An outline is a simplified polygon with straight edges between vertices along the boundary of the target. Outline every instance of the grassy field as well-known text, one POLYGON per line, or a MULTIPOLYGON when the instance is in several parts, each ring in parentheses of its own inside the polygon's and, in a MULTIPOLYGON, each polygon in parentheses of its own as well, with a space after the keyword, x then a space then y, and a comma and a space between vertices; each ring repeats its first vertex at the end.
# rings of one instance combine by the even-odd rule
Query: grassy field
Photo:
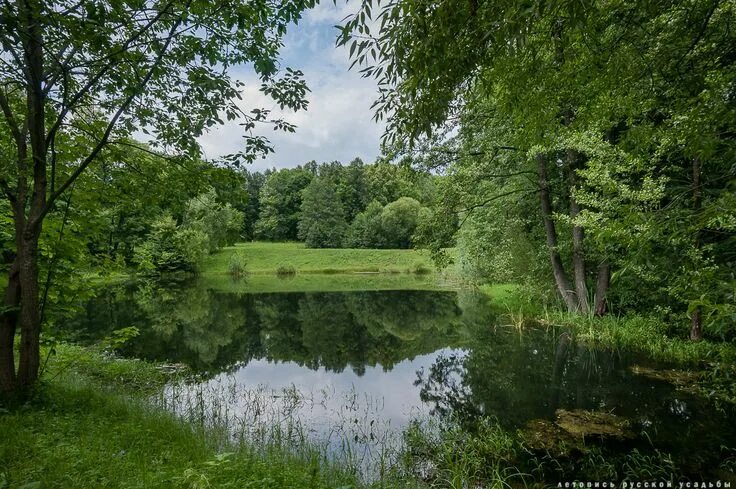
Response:
POLYGON ((303 243, 280 243, 252 242, 224 248, 208 257, 202 269, 204 273, 226 274, 233 254, 242 254, 246 262, 246 271, 251 274, 275 274, 279 268, 291 268, 297 273, 334 273, 369 272, 400 273, 425 273, 434 271, 434 266, 428 254, 423 250, 375 249, 306 249, 303 243))

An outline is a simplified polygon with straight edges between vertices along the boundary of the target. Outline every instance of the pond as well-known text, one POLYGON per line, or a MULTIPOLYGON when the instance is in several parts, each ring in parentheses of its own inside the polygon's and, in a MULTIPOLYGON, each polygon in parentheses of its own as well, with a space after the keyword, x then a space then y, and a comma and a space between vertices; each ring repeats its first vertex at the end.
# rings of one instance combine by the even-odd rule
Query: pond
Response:
POLYGON ((236 436, 265 443, 320 445, 329 455, 373 477, 401 446, 401 434, 413 420, 453 419, 470 429, 476 420, 492 417, 506 430, 528 433, 530 448, 548 453, 556 436, 567 436, 593 423, 593 432, 581 435, 586 443, 603 443, 608 450, 669 453, 669 462, 689 478, 718 477, 736 442, 731 409, 716 407, 686 388, 688 381, 635 353, 597 349, 575 341, 570 332, 554 328, 521 330, 505 324, 508 318, 489 304, 488 298, 471 290, 438 289, 259 293, 231 284, 221 288, 200 280, 164 286, 146 282, 109 287, 101 291, 70 324, 79 341, 95 341, 122 327, 136 326, 141 333, 125 344, 120 353, 125 356, 185 364, 198 374, 195 381, 172 383, 158 400, 180 415, 219 424, 236 436))

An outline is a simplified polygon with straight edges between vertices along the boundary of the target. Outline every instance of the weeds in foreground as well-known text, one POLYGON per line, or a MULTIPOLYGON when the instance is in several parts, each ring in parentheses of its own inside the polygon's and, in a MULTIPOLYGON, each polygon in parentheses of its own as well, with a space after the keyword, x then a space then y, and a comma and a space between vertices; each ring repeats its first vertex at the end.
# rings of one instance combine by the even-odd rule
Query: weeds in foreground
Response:
POLYGON ((46 487, 51 488, 88 487, 205 488, 210 487, 309 488, 360 487, 355 475, 312 453, 289 451, 285 436, 280 446, 260 447, 251 442, 239 444, 232 442, 228 434, 202 425, 192 424, 189 419, 177 416, 150 402, 150 390, 140 390, 138 386, 157 384, 163 376, 155 365, 140 361, 125 361, 104 356, 99 352, 60 344, 60 353, 51 363, 49 372, 35 399, 17 408, 0 410, 0 432, 4 433, 0 447, 0 487, 46 487), (73 361, 72 367, 57 371, 69 361, 73 361))

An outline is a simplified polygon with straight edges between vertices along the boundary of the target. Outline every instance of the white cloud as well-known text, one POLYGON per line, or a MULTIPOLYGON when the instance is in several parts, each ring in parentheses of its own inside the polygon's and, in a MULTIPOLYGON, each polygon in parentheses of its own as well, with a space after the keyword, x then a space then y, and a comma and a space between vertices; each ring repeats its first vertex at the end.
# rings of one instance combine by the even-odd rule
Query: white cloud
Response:
MULTIPOLYGON (((302 70, 312 93, 308 93, 309 107, 307 111, 283 113, 283 118, 297 125, 296 133, 284 133, 263 129, 258 133, 269 137, 276 152, 253 164, 253 169, 264 169, 270 167, 293 167, 311 160, 322 161, 338 160, 346 163, 358 156, 369 163, 379 155, 379 142, 384 126, 373 122, 370 107, 376 96, 376 86, 373 80, 363 79, 357 71, 348 71, 349 63, 346 49, 333 47, 337 31, 332 27, 357 7, 356 3, 348 4, 326 2, 305 14, 303 21, 288 34, 283 54, 286 66, 302 70)), ((242 128, 236 123, 228 123, 203 136, 200 141, 207 159, 242 150, 242 128)), ((248 110, 257 107, 270 108, 274 117, 282 113, 270 99, 258 91, 260 83, 251 75, 244 78, 247 87, 243 94, 242 107, 248 110)))

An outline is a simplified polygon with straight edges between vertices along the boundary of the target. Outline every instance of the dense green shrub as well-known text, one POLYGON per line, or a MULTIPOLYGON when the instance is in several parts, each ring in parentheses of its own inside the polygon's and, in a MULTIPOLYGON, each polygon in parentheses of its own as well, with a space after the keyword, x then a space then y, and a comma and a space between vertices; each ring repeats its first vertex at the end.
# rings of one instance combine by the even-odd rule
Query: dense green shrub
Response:
POLYGON ((290 277, 296 275, 296 268, 290 265, 286 265, 286 266, 283 265, 278 267, 276 271, 276 275, 280 277, 290 277))
POLYGON ((417 200, 409 197, 402 197, 385 206, 381 214, 381 226, 386 248, 411 248, 413 243, 412 239, 418 223, 421 205, 417 200))
POLYGON ((143 244, 136 248, 135 258, 139 271, 146 273, 161 273, 179 271, 196 272, 208 252, 209 246, 209 237, 200 230, 178 226, 170 214, 164 214, 153 223, 151 231, 143 244))
POLYGON ((383 207, 378 201, 374 200, 368 206, 365 210, 357 215, 348 230, 345 242, 346 247, 353 248, 384 248, 383 233, 381 225, 381 214, 383 207))
POLYGON ((421 215, 427 216, 431 211, 422 207, 418 201, 409 197, 402 197, 382 207, 378 201, 371 202, 364 212, 358 214, 348 230, 345 246, 355 248, 409 248, 413 246, 414 236, 421 215))

